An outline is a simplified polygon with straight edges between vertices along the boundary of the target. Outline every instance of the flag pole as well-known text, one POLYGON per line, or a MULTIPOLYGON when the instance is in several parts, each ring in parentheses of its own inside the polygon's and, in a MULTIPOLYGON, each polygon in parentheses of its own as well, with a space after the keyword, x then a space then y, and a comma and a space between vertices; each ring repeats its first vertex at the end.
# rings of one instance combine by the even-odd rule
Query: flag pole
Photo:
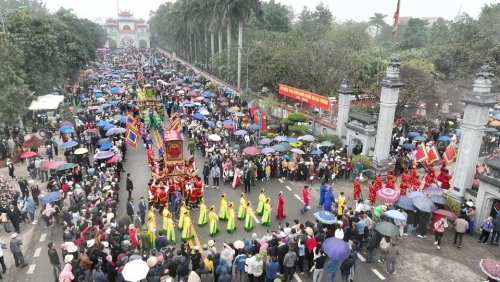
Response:
POLYGON ((394 21, 392 36, 394 38, 393 47, 393 54, 395 53, 397 38, 397 30, 399 21, 400 11, 400 4, 401 0, 398 0, 397 5, 397 7, 393 17, 394 21))

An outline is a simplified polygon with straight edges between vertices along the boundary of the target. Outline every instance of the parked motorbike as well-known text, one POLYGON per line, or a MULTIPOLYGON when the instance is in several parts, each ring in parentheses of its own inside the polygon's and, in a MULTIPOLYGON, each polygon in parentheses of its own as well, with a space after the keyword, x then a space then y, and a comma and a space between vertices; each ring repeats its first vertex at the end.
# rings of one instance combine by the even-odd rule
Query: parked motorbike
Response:
POLYGON ((39 129, 38 132, 41 137, 47 137, 45 136, 52 137, 55 133, 55 135, 59 135, 60 133, 58 128, 52 125, 46 125, 48 126, 39 129))

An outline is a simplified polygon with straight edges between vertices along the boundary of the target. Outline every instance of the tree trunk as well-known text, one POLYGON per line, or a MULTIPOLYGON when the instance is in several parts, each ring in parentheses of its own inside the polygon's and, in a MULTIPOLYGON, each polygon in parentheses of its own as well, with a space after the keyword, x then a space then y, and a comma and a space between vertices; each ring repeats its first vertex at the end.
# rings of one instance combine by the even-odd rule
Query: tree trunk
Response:
POLYGON ((219 73, 219 78, 222 78, 221 74, 221 70, 220 66, 222 65, 222 41, 223 37, 222 35, 222 31, 223 30, 219 29, 218 34, 218 55, 219 73))
POLYGON ((238 48, 237 75, 237 87, 241 92, 241 73, 242 49, 243 29, 243 22, 241 19, 238 24, 238 48))
POLYGON ((197 40, 195 35, 193 35, 194 43, 194 61, 193 61, 196 66, 196 64, 198 59, 197 54, 197 40))
POLYGON ((204 67, 207 68, 208 64, 208 32, 206 28, 204 31, 204 45, 202 49, 203 49, 204 63, 204 67))
POLYGON ((211 68, 213 67, 214 53, 214 46, 215 48, 214 40, 215 40, 213 31, 212 30, 210 35, 211 43, 211 59, 212 63, 211 64, 211 68))
POLYGON ((230 62, 231 44, 231 22, 232 21, 228 20, 227 25, 227 59, 227 67, 229 70, 230 62))

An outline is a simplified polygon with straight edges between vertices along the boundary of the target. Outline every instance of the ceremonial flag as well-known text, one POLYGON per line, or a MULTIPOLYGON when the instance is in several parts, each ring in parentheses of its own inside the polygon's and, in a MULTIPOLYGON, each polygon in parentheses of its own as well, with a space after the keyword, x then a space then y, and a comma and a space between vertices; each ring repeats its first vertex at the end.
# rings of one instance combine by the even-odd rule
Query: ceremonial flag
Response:
POLYGON ((397 8, 394 14, 394 23, 393 28, 392 37, 395 37, 397 32, 398 22, 399 22, 400 8, 400 0, 398 0, 397 7, 397 8))
POLYGON ((449 145, 448 145, 445 151, 442 156, 444 161, 447 163, 445 164, 449 164, 456 160, 457 154, 457 152, 455 148, 453 143, 449 145))
POLYGON ((181 124, 181 119, 177 112, 169 119, 170 125, 170 129, 168 130, 176 131, 180 131, 182 129, 181 124))
POLYGON ((135 124, 136 123, 136 119, 130 114, 127 115, 126 123, 127 127, 129 125, 135 124))
POLYGON ((134 149, 136 150, 137 149, 140 137, 139 130, 134 126, 127 126, 127 130, 125 134, 125 142, 134 149))
POLYGON ((436 161, 440 159, 439 153, 434 145, 432 145, 427 152, 427 155, 428 157, 426 161, 429 165, 436 161))
POLYGON ((418 162, 423 162, 427 160, 428 158, 427 151, 425 148, 425 142, 422 142, 421 145, 417 146, 417 151, 415 155, 415 161, 418 162))

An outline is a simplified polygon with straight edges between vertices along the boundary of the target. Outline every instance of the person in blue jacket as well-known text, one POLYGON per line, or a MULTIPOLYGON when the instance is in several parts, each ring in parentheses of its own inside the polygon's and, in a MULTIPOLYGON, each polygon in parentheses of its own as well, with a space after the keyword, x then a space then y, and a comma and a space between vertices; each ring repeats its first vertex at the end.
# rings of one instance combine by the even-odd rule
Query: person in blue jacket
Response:
POLYGON ((331 187, 329 187, 325 193, 324 206, 323 206, 325 211, 332 212, 332 206, 335 199, 334 196, 332 192, 333 188, 331 187))
POLYGON ((320 186, 320 192, 319 203, 319 207, 322 207, 324 203, 325 197, 325 195, 327 191, 327 190, 324 180, 320 186))

